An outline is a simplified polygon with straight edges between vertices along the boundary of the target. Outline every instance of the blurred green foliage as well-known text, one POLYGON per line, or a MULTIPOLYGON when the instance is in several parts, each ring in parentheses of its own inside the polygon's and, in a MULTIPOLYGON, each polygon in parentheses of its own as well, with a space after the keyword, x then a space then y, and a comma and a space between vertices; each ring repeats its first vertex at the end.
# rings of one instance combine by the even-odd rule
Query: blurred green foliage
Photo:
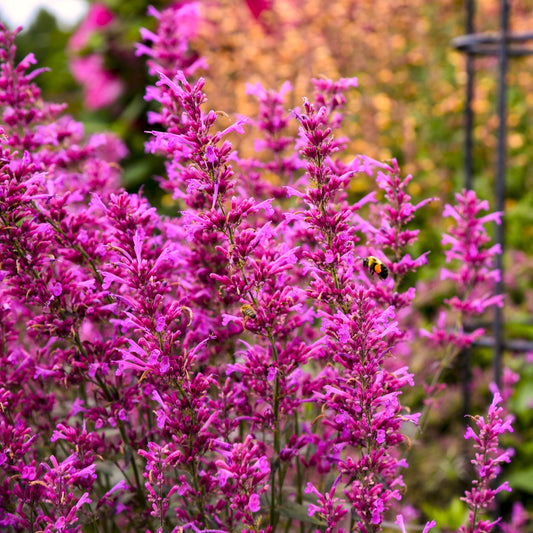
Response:
POLYGON ((424 504, 423 509, 426 515, 432 517, 437 522, 438 526, 441 531, 457 531, 462 524, 467 523, 468 519, 468 507, 459 498, 455 498, 445 507, 438 505, 432 505, 428 503, 424 504))

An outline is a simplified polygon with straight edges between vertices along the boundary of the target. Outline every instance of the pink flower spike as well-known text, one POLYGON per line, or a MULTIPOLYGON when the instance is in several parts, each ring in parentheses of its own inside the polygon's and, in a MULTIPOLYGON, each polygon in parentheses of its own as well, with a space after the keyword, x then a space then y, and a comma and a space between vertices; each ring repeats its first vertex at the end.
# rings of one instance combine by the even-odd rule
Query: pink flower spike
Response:
MULTIPOLYGON (((501 396, 496 387, 492 385, 494 397, 488 411, 487 419, 479 415, 471 418, 478 430, 477 431, 470 425, 465 432, 465 439, 470 439, 474 441, 475 458, 471 461, 477 473, 477 479, 473 480, 471 490, 467 490, 462 500, 466 502, 470 509, 469 524, 461 527, 460 533, 472 532, 481 533, 490 529, 487 521, 480 518, 481 514, 491 508, 496 494, 504 490, 512 491, 506 481, 493 490, 492 486, 500 471, 500 463, 509 462, 514 450, 509 449, 505 450, 499 448, 499 436, 505 432, 513 432, 511 424, 513 420, 512 416, 504 414, 504 409, 499 405, 502 400, 501 396)), ((495 523, 502 519, 498 519, 495 523)))

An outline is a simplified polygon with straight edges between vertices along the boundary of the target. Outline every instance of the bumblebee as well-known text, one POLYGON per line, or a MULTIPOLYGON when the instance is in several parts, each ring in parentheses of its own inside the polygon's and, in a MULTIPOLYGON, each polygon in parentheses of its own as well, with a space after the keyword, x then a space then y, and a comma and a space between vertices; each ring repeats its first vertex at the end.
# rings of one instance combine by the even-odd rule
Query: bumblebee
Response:
POLYGON ((369 269, 372 274, 376 274, 382 279, 386 279, 389 272, 387 266, 379 259, 373 256, 368 256, 370 257, 363 258, 363 266, 369 269))
POLYGON ((240 309, 242 315, 245 320, 250 319, 255 319, 257 318, 257 314, 251 305, 247 304, 243 304, 240 309))

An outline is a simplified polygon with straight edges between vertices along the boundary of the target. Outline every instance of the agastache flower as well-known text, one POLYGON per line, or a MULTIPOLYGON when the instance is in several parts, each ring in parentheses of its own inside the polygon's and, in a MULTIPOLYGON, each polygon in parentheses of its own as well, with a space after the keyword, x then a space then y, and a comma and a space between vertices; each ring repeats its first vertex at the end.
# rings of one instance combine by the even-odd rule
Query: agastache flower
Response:
POLYGON ((70 68, 74 78, 83 88, 85 103, 89 109, 96 110, 113 104, 123 93, 125 89, 123 81, 117 76, 105 68, 103 55, 97 54, 91 54, 86 56, 73 58, 70 63, 70 68))
POLYGON ((100 51, 86 53, 89 47, 91 37, 95 34, 100 33, 113 24, 115 16, 106 6, 100 3, 95 3, 90 8, 86 17, 69 40, 68 49, 73 54, 70 60, 70 68, 75 79, 83 87, 85 103, 90 109, 97 109, 108 106, 115 102, 125 89, 123 81, 114 73, 105 67, 105 59, 100 51))
MULTIPOLYGON (((253 86, 250 91, 259 98, 262 162, 240 158, 229 141, 231 133, 245 134, 244 118, 220 125, 227 115, 208 109, 203 79, 191 78, 198 63, 190 45, 200 22, 198 4, 188 2, 149 12, 159 20, 155 33, 143 31, 152 70, 160 79, 146 94, 161 107, 149 115, 155 131, 146 149, 167 157, 167 174, 159 180, 179 204, 177 215, 163 218, 140 194, 130 194, 119 188, 118 160, 124 148, 105 133, 86 139, 81 125, 41 101, 28 69, 35 61, 31 55, 15 66, 12 37, 1 32, 0 106, 2 112, 0 178, 0 456, 0 528, 78 531, 91 521, 109 529, 162 531, 168 528, 218 533, 307 529, 377 532, 403 492, 401 449, 408 445, 401 426, 419 420, 402 405, 402 392, 413 385, 411 373, 396 356, 397 342, 405 339, 401 314, 410 312, 414 289, 399 294, 397 286, 403 274, 424 264, 425 255, 412 260, 407 249, 418 235, 406 226, 422 203, 412 204, 396 162, 384 163, 343 156, 348 140, 338 134, 347 91, 356 85, 356 79, 314 80, 316 96, 289 115, 282 107, 288 84, 276 92, 253 86), (376 175, 378 190, 352 201, 349 185, 359 171, 376 175), (385 280, 364 272, 362 258, 371 254, 387 260, 391 275, 385 280), (301 127, 297 141, 289 132, 291 115, 301 127), (360 215, 367 204, 371 210, 371 222, 360 215), (267 183, 274 172, 279 182, 267 183)), ((460 312, 479 311, 493 298, 479 292, 460 312)))
POLYGON ((500 472, 502 463, 509 463, 514 452, 510 449, 505 450, 499 447, 499 439, 502 434, 513 431, 512 425, 513 417, 504 413, 504 409, 499 404, 503 401, 497 387, 492 386, 493 400, 488 410, 486 419, 479 415, 472 418, 476 428, 469 426, 466 431, 464 438, 474 440, 475 457, 472 461, 478 477, 472 482, 472 489, 465 492, 463 499, 470 509, 468 525, 461 526, 460 533, 488 533, 500 522, 501 518, 492 521, 483 518, 484 513, 492 508, 496 495, 502 491, 511 491, 507 481, 494 488, 493 482, 500 472))
MULTIPOLYGON (((239 165, 246 174, 246 180, 241 184, 256 197, 281 199, 286 197, 285 186, 294 183, 297 178, 297 173, 302 163, 293 149, 294 139, 289 133, 290 114, 286 112, 283 104, 287 93, 293 89, 289 82, 285 82, 278 91, 265 89, 260 83, 246 85, 246 93, 253 96, 259 101, 259 119, 249 121, 263 133, 264 137, 255 141, 254 148, 259 154, 260 159, 239 159, 239 165)), ((283 204, 276 208, 280 211, 273 220, 279 221, 283 219, 283 204)))
POLYGON ((261 510, 260 496, 268 490, 269 486, 267 482, 270 474, 270 465, 265 455, 261 455, 261 447, 251 436, 247 436, 242 443, 236 443, 229 450, 223 443, 218 449, 223 458, 216 461, 220 486, 222 492, 231 509, 232 522, 228 523, 228 527, 232 528, 242 524, 253 528, 255 521, 254 514, 261 510))
MULTIPOLYGON (((185 78, 191 78, 195 71, 200 68, 207 68, 206 61, 192 50, 191 41, 196 34, 202 18, 200 14, 200 4, 196 2, 188 2, 180 5, 176 3, 159 12, 150 5, 148 13, 157 19, 157 29, 155 33, 142 27, 141 32, 142 38, 151 45, 137 44, 136 55, 144 55, 148 57, 147 63, 150 75, 172 80, 180 71, 185 78)), ((147 117, 150 124, 160 124, 170 133, 179 133, 187 129, 186 123, 181 121, 184 110, 181 106, 181 101, 175 97, 171 88, 164 84, 147 86, 145 98, 148 101, 156 101, 162 104, 160 110, 149 112, 147 117)), ((175 142, 183 141, 184 152, 188 148, 186 139, 170 139, 160 138, 157 143, 147 143, 147 150, 154 151, 172 152, 176 149, 175 142)), ((176 187, 173 194, 179 194, 176 187)))
POLYGON ((346 103, 347 99, 345 94, 350 88, 354 88, 358 86, 358 79, 354 77, 352 78, 341 78, 335 81, 325 78, 311 80, 315 88, 315 93, 314 98, 317 105, 326 109, 329 116, 329 121, 332 127, 336 130, 340 126, 343 116, 342 110, 346 103))
MULTIPOLYGON (((488 202, 479 200, 474 191, 469 190, 456 194, 457 206, 446 205, 443 213, 453 219, 453 225, 442 240, 442 244, 450 247, 445 253, 447 263, 455 264, 456 270, 442 268, 441 279, 453 281, 455 295, 445 301, 451 311, 440 313, 437 324, 430 332, 421 329, 420 334, 435 344, 448 347, 443 360, 442 368, 450 364, 459 350, 468 346, 485 331, 480 327, 470 332, 465 331, 465 325, 469 319, 481 314, 494 305, 503 306, 503 295, 494 295, 495 283, 500 279, 500 273, 493 265, 495 255, 501 253, 499 245, 489 246, 490 238, 485 227, 488 222, 501 223, 501 214, 496 212, 480 216, 480 212, 489 210, 488 202), (455 326, 450 325, 455 314, 455 326)), ((440 371, 434 380, 439 378, 440 371)))
POLYGON ((233 185, 232 181, 233 171, 227 161, 232 148, 229 142, 223 139, 232 131, 243 132, 242 127, 246 120, 236 121, 233 125, 220 132, 210 133, 217 119, 217 115, 213 110, 205 114, 200 106, 207 100, 202 90, 205 81, 201 78, 192 85, 187 81, 183 72, 179 72, 174 81, 162 74, 158 86, 167 86, 184 115, 184 121, 179 132, 155 133, 156 137, 151 146, 152 151, 171 151, 174 160, 168 165, 169 175, 169 183, 164 186, 175 191, 175 195, 183 197, 189 206, 197 208, 203 204, 212 208, 231 191, 233 185), (188 195, 184 196, 177 192, 182 183, 186 183, 188 195))
POLYGON ((87 45, 92 34, 111 24, 115 18, 114 14, 103 4, 97 2, 92 4, 86 16, 80 25, 71 37, 68 44, 68 48, 77 52, 87 45))
MULTIPOLYGON (((307 293, 329 305, 319 310, 323 331, 326 335, 326 349, 323 355, 337 369, 320 391, 314 393, 315 400, 323 404, 321 423, 336 430, 335 446, 346 450, 346 457, 335 459, 346 483, 344 490, 345 498, 338 505, 349 503, 359 531, 377 531, 392 501, 401 498, 402 477, 397 470, 408 465, 400 458, 397 448, 403 439, 400 429, 402 423, 401 408, 398 398, 403 387, 413 384, 411 375, 402 368, 396 375, 385 369, 384 361, 391 347, 390 342, 399 334, 393 308, 380 309, 373 298, 371 289, 355 282, 355 245, 357 241, 354 212, 365 203, 352 207, 347 204, 345 190, 355 169, 339 174, 342 167, 334 163, 332 156, 343 147, 343 140, 333 140, 333 127, 338 124, 337 119, 330 120, 329 113, 344 101, 335 97, 330 103, 323 97, 321 108, 304 101, 304 113, 295 113, 300 123, 301 153, 306 160, 306 170, 310 185, 302 196, 309 210, 301 217, 315 233, 316 245, 303 255, 309 262, 313 280, 307 293)), ((364 200, 373 201, 373 195, 364 200)))
POLYGON ((176 467, 179 462, 181 454, 178 450, 174 452, 171 445, 161 446, 154 442, 148 443, 148 450, 140 450, 139 453, 147 462, 146 469, 144 474, 147 479, 145 486, 148 501, 151 505, 151 515, 158 520, 161 528, 163 525, 169 504, 170 499, 174 493, 179 492, 180 488, 179 484, 175 484, 171 487, 167 487, 166 472, 176 467))
MULTIPOLYGON (((401 533, 407 533, 407 531, 404 520, 404 518, 401 514, 396 516, 395 524, 397 524, 400 529, 401 533)), ((423 533, 428 533, 430 532, 432 528, 436 526, 436 522, 433 520, 428 522, 424 525, 422 532, 423 533)))
POLYGON ((527 526, 530 518, 528 513, 521 502, 515 502, 512 509, 512 513, 510 521, 508 523, 504 522, 499 522, 499 526, 503 533, 521 533, 527 530, 527 526))
POLYGON ((326 386, 323 398, 325 405, 334 414, 324 417, 324 424, 331 425, 338 431, 336 442, 361 450, 361 455, 340 460, 338 465, 348 481, 345 493, 359 519, 359 527, 363 530, 380 524, 383 519, 383 514, 393 499, 400 499, 403 480, 397 469, 408 466, 395 452, 395 448, 404 441, 400 430, 403 420, 398 398, 403 387, 413 385, 412 376, 403 369, 392 374, 384 369, 385 356, 389 350, 387 337, 392 334, 397 326, 391 319, 393 315, 390 309, 382 313, 377 310, 364 289, 357 289, 353 295, 353 306, 349 315, 339 314, 324 321, 329 340, 329 347, 333 361, 342 367, 335 386, 326 386))
POLYGON ((344 528, 334 529, 348 511, 343 506, 339 498, 334 496, 337 487, 342 476, 338 476, 332 485, 328 493, 324 495, 318 491, 314 485, 309 482, 305 488, 305 492, 316 496, 318 505, 313 504, 309 505, 308 512, 309 516, 313 516, 316 514, 327 523, 326 533, 331 533, 338 530, 338 533, 344 533, 344 528))
POLYGON ((187 2, 182 4, 176 3, 160 11, 156 10, 153 6, 149 6, 148 14, 156 19, 158 27, 155 33, 150 31, 145 28, 141 28, 141 36, 143 40, 149 42, 150 46, 138 43, 136 47, 136 56, 144 55, 148 57, 147 63, 150 75, 155 76, 160 72, 169 77, 174 76, 178 70, 184 70, 186 77, 191 77, 198 68, 208 68, 205 59, 197 55, 191 48, 191 41, 197 36, 199 27, 202 21, 201 6, 200 2, 187 2))
MULTIPOLYGON (((452 218, 455 223, 448 234, 443 235, 442 244, 450 247, 445 253, 447 263, 457 262, 460 266, 456 272, 446 269, 442 270, 442 279, 450 279, 456 283, 459 295, 466 295, 479 286, 484 287, 486 291, 491 288, 491 284, 497 282, 500 278, 500 273, 492 267, 494 257, 502 252, 499 245, 487 246, 490 241, 485 225, 491 221, 501 225, 501 213, 495 212, 480 216, 480 212, 489 210, 488 202, 479 200, 474 191, 471 190, 456 194, 457 206, 446 205, 442 215, 452 218)), ((503 304, 501 295, 499 305, 503 304)), ((492 305, 497 302, 491 302, 487 305, 492 305)))
POLYGON ((467 332, 468 320, 481 314, 494 305, 503 306, 503 295, 494 294, 495 283, 500 279, 500 273, 493 265, 495 255, 501 253, 499 245, 489 246, 490 240, 485 224, 492 222, 501 223, 501 214, 496 212, 480 217, 480 213, 489 209, 488 201, 478 200, 475 192, 471 190, 456 194, 457 206, 446 205, 443 212, 451 218, 453 223, 448 234, 443 234, 442 243, 450 248, 446 250, 446 261, 456 266, 455 270, 442 268, 441 280, 452 280, 455 295, 445 300, 448 309, 441 309, 432 331, 420 330, 420 335, 428 339, 431 344, 443 347, 444 351, 440 365, 434 374, 429 385, 425 386, 427 397, 418 432, 423 430, 437 391, 439 382, 444 371, 455 359, 462 350, 472 345, 474 341, 483 335, 484 329, 479 327, 467 332))
POLYGON ((360 156, 356 159, 359 170, 371 174, 376 173, 376 184, 383 192, 384 198, 381 202, 377 202, 370 207, 371 220, 375 222, 375 226, 368 221, 356 215, 359 229, 366 235, 366 246, 360 248, 359 255, 376 255, 382 258, 389 271, 390 276, 395 283, 378 283, 374 288, 373 297, 387 305, 393 305, 398 310, 408 307, 415 297, 415 291, 411 287, 402 293, 397 291, 401 281, 408 272, 415 271, 427 263, 427 252, 413 259, 408 252, 408 248, 418 239, 419 230, 408 229, 408 225, 414 218, 417 211, 435 199, 430 197, 416 204, 411 203, 412 198, 407 192, 408 185, 412 179, 411 174, 402 179, 397 161, 394 159, 386 163, 379 162, 365 156, 360 156))

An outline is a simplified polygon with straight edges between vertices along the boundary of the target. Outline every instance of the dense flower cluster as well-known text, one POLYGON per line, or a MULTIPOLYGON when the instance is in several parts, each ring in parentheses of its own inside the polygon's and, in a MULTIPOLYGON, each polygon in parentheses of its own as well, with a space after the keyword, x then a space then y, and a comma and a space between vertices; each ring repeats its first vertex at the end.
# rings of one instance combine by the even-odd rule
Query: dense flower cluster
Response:
MULTIPOLYGON (((405 361, 411 336, 405 320, 416 291, 401 284, 405 275, 427 263, 426 254, 412 260, 409 250, 419 233, 407 226, 429 199, 413 205, 396 161, 382 163, 363 156, 346 158, 347 139, 338 135, 348 91, 357 85, 356 79, 314 80, 315 97, 290 113, 283 108, 289 83, 276 92, 255 84, 247 89, 259 101, 259 119, 230 122, 225 114, 206 109, 205 80, 192 78, 203 60, 189 54, 188 43, 199 17, 198 5, 189 2, 150 12, 158 21, 158 31, 141 33, 149 45, 138 45, 157 80, 145 97, 159 107, 148 116, 154 129, 145 149, 166 159, 166 175, 159 180, 182 209, 173 217, 163 217, 139 194, 129 194, 120 187, 118 162, 126 153, 121 142, 109 135, 85 136, 81 125, 63 113, 63 107, 42 102, 32 73, 33 55, 15 64, 14 35, 0 28, 0 108, 2 115, 0 166, 0 527, 15 531, 81 531, 86 527, 132 531, 272 532, 277 531, 378 532, 389 515, 403 508, 406 427, 419 421, 402 402, 402 395, 414 382, 405 361), (240 155, 230 140, 254 124, 261 134, 255 158, 240 155), (354 201, 349 186, 361 173, 375 178, 376 189, 354 201), (389 275, 377 277, 363 260, 374 255, 389 275)), ((455 256, 466 253, 477 266, 459 274, 465 289, 460 310, 476 314, 497 300, 471 295, 466 288, 495 275, 485 268, 492 250, 471 257, 474 246, 468 239, 484 244, 485 234, 459 229, 448 238, 455 256)), ((475 198, 467 192, 447 212, 460 221, 480 207, 475 198)), ((470 506, 483 487, 483 510, 492 496, 481 481, 466 497, 470 506)), ((500 421, 495 399, 485 428, 500 421)), ((104 16, 86 24, 84 31, 112 21, 104 16)))

